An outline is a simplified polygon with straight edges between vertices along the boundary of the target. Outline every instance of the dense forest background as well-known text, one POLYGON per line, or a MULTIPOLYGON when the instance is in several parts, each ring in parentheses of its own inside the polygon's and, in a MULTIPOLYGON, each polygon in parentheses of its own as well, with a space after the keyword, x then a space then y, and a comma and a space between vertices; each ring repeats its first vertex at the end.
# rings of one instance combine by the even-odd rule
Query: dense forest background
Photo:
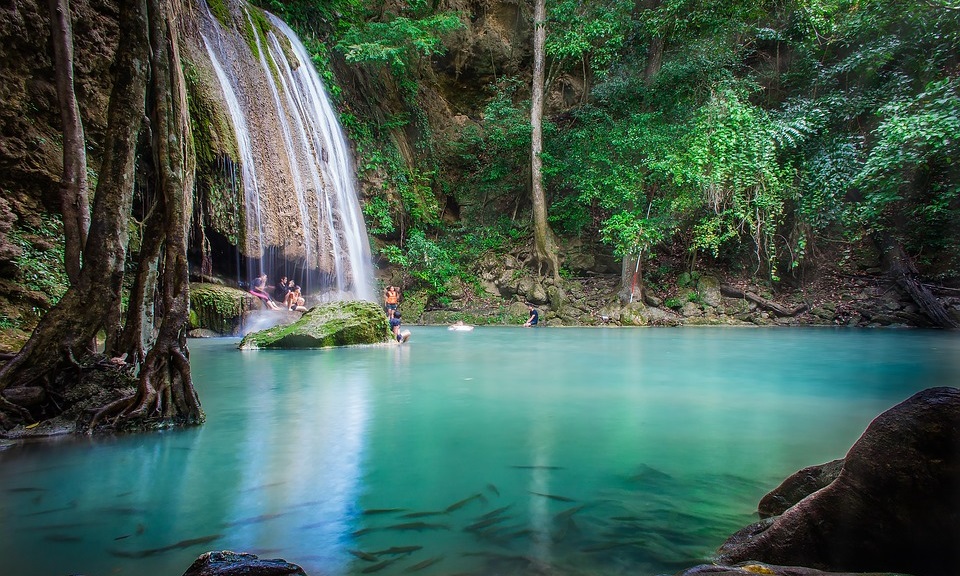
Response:
MULTIPOLYGON (((543 165, 550 227, 568 247, 562 276, 604 272, 602 263, 577 267, 569 240, 602 245, 595 253, 615 256, 606 272, 640 272, 639 285, 669 297, 671 280, 704 267, 751 279, 775 292, 814 288, 825 274, 890 272, 918 276, 942 289, 957 286, 960 194, 958 69, 960 9, 942 0, 897 2, 832 0, 763 2, 658 0, 575 2, 547 1, 547 94, 543 165)), ((356 146, 366 192, 365 211, 382 268, 393 264, 443 302, 454 278, 476 279, 476 264, 491 250, 505 253, 530 244, 530 82, 533 24, 531 3, 502 1, 368 2, 342 0, 334 3, 276 2, 262 4, 293 22, 312 42, 316 60, 336 89, 346 126, 356 146)))
MULTIPOLYGON (((879 1, 618 0, 583 2, 546 2, 546 97, 541 160, 550 234, 557 239, 561 279, 613 278, 607 300, 644 301, 676 310, 698 294, 678 290, 703 271, 773 299, 815 302, 838 301, 853 283, 886 283, 920 304, 915 324, 957 326, 952 300, 958 287, 960 96, 958 74, 960 8, 945 0, 879 1)), ((341 118, 355 148, 366 219, 382 281, 400 285, 425 308, 463 308, 463 302, 499 296, 488 279, 505 274, 539 276, 532 253, 531 84, 534 44, 533 1, 449 0, 398 2, 377 0, 259 1, 259 5, 291 22, 304 39, 338 103, 341 118)), ((62 225, 55 197, 62 139, 54 93, 46 8, 28 3, 8 11, 3 23, 4 102, 0 216, 4 349, 13 350, 69 285, 63 265, 62 225)), ((97 180, 117 23, 114 4, 75 2, 78 95, 85 124, 91 181, 97 180)), ((215 160, 197 147, 197 205, 201 208, 215 160)), ((565 294, 562 282, 547 283, 538 303, 557 309, 565 294)), ((193 272, 199 267, 197 230, 190 237, 193 272)), ((134 228, 131 255, 141 239, 134 228)), ((208 4, 215 13, 224 6, 216 0, 208 4)))

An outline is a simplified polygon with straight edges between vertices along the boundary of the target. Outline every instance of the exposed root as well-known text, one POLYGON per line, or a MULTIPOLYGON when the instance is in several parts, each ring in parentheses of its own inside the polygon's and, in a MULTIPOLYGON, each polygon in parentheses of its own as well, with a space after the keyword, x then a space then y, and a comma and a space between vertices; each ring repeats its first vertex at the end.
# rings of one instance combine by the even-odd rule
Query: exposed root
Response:
POLYGON ((117 420, 124 411, 130 406, 136 395, 132 395, 123 397, 108 404, 99 409, 94 415, 86 429, 88 435, 100 425, 101 421, 112 416, 115 416, 113 424, 115 425, 117 420))
POLYGON ((32 417, 29 411, 18 405, 12 403, 7 400, 0 394, 0 410, 15 414, 23 421, 30 421, 32 417))

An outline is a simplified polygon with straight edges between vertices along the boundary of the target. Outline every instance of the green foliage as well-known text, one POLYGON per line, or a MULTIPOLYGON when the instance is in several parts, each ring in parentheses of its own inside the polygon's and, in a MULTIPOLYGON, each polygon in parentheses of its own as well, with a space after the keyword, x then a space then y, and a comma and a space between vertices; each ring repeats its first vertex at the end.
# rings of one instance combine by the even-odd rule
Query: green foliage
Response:
POLYGON ((622 256, 641 254, 649 251, 664 240, 669 230, 669 223, 663 218, 649 218, 640 213, 629 211, 619 211, 607 219, 601 231, 603 241, 613 246, 615 255, 622 256))
POLYGON ((683 301, 676 297, 671 297, 664 300, 664 306, 676 310, 682 309, 683 305, 683 301))
POLYGON ((56 216, 43 212, 39 217, 39 226, 14 227, 9 234, 10 241, 21 249, 21 254, 13 261, 18 269, 17 277, 24 288, 40 293, 52 305, 59 301, 70 285, 64 267, 64 251, 62 225, 56 216))
POLYGON ((456 13, 440 13, 417 19, 399 16, 384 22, 371 22, 361 23, 345 31, 336 47, 345 55, 348 62, 357 63, 371 63, 387 65, 396 75, 402 76, 417 58, 442 53, 444 49, 441 40, 441 36, 464 26, 456 13))
POLYGON ((630 29, 630 14, 634 9, 636 3, 631 0, 612 0, 586 3, 575 0, 561 0, 547 4, 550 11, 548 17, 548 32, 546 42, 546 54, 560 61, 580 62, 582 66, 603 75, 624 45, 630 29))
POLYGON ((458 275, 460 270, 456 263, 454 254, 441 244, 428 239, 422 231, 416 230, 411 232, 406 244, 407 273, 419 280, 435 294, 442 296, 447 292, 448 282, 458 275))
POLYGON ((883 119, 873 134, 875 142, 862 169, 853 182, 854 186, 868 190, 866 200, 858 206, 858 215, 866 223, 884 224, 887 208, 905 198, 921 174, 925 176, 933 196, 917 209, 926 217, 950 216, 949 204, 960 196, 960 182, 956 181, 957 171, 955 164, 960 153, 960 80, 944 79, 928 86, 923 92, 908 100, 898 100, 883 107, 879 113, 883 119))
POLYGON ((482 225, 488 222, 487 218, 498 218, 504 213, 504 206, 515 204, 517 197, 529 196, 529 162, 531 130, 529 120, 529 101, 516 101, 523 86, 518 79, 505 79, 495 86, 493 95, 483 112, 480 122, 468 125, 462 132, 459 138, 448 145, 446 152, 447 162, 456 167, 460 175, 458 180, 451 182, 451 191, 461 206, 473 206, 472 218, 482 225))
POLYGON ((395 228, 390 212, 390 207, 388 202, 384 198, 378 197, 374 197, 363 206, 363 212, 366 218, 367 229, 370 234, 379 235, 385 235, 393 233, 395 228))

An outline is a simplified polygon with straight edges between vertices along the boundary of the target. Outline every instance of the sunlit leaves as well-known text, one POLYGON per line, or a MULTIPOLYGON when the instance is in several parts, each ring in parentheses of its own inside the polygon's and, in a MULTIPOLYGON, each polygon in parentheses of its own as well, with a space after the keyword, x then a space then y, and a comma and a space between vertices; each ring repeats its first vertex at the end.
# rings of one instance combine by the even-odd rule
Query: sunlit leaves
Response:
POLYGON ((546 51, 549 56, 562 60, 580 61, 590 67, 595 72, 601 72, 605 70, 623 47, 630 24, 630 14, 634 7, 633 0, 607 0, 595 2, 583 2, 576 0, 559 0, 547 2, 550 10, 548 35, 546 41, 546 51))
POLYGON ((378 63, 387 65, 397 74, 402 74, 415 58, 441 53, 443 49, 441 39, 444 34, 462 27, 462 23, 458 15, 451 13, 439 13, 419 19, 397 17, 385 22, 370 22, 356 25, 345 32, 337 46, 349 62, 358 63, 378 63))

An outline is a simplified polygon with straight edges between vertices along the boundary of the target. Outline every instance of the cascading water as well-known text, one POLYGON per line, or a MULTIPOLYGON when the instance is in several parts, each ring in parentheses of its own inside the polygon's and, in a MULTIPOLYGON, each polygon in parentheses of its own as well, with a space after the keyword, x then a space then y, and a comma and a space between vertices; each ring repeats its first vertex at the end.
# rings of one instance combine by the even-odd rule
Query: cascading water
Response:
POLYGON ((359 201, 349 146, 322 83, 302 42, 286 24, 271 14, 255 20, 251 7, 240 5, 238 24, 250 38, 222 25, 208 10, 200 36, 223 96, 236 139, 246 216, 245 237, 239 249, 246 255, 248 279, 266 272, 272 281, 282 274, 293 278, 318 300, 354 299, 375 300, 372 263, 359 201))

